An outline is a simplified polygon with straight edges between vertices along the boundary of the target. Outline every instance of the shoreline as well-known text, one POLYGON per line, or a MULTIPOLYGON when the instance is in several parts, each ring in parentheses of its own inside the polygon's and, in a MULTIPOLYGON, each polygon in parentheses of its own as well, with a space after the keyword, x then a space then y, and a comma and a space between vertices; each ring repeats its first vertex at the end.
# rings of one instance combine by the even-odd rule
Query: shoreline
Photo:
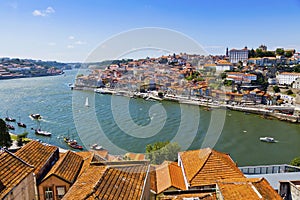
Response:
MULTIPOLYGON (((209 102, 209 98, 204 97, 200 99, 200 98, 194 99, 196 98, 190 99, 189 97, 181 96, 172 96, 168 95, 161 98, 152 94, 146 93, 136 93, 132 94, 132 92, 123 90, 119 92, 111 89, 102 89, 98 92, 95 90, 100 88, 98 88, 83 86, 76 86, 72 89, 76 90, 91 91, 97 93, 111 95, 125 96, 130 98, 134 97, 135 98, 142 98, 146 100, 159 101, 165 101, 176 102, 180 104, 186 104, 195 106, 199 106, 204 108, 208 108, 209 110, 214 109, 227 109, 242 112, 260 115, 265 119, 275 119, 288 122, 295 123, 300 123, 300 116, 285 114, 277 112, 274 112, 274 110, 279 109, 289 109, 282 106, 268 106, 260 104, 260 105, 247 106, 233 105, 222 103, 209 102)), ((292 109, 294 108, 289 108, 292 109)))
POLYGON ((53 76, 57 76, 65 74, 63 73, 60 73, 56 74, 47 74, 35 75, 25 76, 27 75, 21 76, 4 76, 6 77, 0 76, 0 80, 7 80, 16 79, 31 78, 42 77, 53 76))

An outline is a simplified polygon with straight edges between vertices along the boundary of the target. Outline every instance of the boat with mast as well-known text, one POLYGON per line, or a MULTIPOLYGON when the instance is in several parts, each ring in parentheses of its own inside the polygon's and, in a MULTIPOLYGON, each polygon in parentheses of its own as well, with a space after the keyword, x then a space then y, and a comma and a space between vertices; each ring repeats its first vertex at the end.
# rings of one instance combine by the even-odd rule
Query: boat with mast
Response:
POLYGON ((80 144, 79 146, 77 142, 75 139, 71 139, 69 135, 69 130, 68 132, 68 136, 66 137, 64 137, 64 142, 66 142, 69 147, 76 149, 83 150, 83 148, 80 144))
POLYGON ((5 119, 5 121, 12 122, 16 122, 16 119, 9 117, 8 112, 9 111, 6 111, 6 115, 7 115, 5 119))
POLYGON ((51 133, 47 131, 43 131, 41 128, 39 123, 38 122, 38 127, 39 128, 35 129, 35 134, 45 136, 51 136, 52 134, 51 133))
POLYGON ((27 127, 26 124, 22 123, 20 119, 21 119, 19 116, 19 121, 17 123, 19 127, 26 128, 27 127))

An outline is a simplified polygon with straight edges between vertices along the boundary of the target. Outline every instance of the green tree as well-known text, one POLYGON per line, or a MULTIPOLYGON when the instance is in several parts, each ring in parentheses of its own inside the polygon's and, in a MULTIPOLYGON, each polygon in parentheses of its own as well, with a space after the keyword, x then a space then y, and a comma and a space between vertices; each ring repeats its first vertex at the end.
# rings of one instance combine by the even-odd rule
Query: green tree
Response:
POLYGON ((295 72, 300 73, 300 64, 299 64, 295 66, 293 70, 295 72))
POLYGON ((221 78, 224 79, 228 76, 227 75, 226 72, 222 72, 224 73, 221 73, 221 78))
POLYGON ((263 53, 261 49, 257 49, 255 50, 256 54, 256 57, 263 57, 263 53))
POLYGON ((148 144, 146 147, 146 157, 151 160, 149 161, 153 164, 160 164, 167 160, 170 161, 174 161, 177 159, 177 155, 180 150, 180 147, 177 142, 171 143, 168 141, 166 142, 157 142, 153 144, 148 144))
POLYGON ((254 49, 253 48, 250 50, 248 50, 248 54, 249 58, 253 58, 256 57, 256 53, 254 49))
POLYGON ((8 129, 4 120, 2 119, 0 119, 0 146, 3 147, 9 148, 12 144, 12 142, 8 129))
POLYGON ((290 163, 290 165, 297 166, 299 167, 300 165, 300 157, 297 157, 293 159, 290 163))
POLYGON ((290 88, 286 93, 287 95, 291 95, 294 94, 290 88))
POLYGON ((275 86, 274 85, 273 90, 275 93, 279 93, 280 92, 280 88, 277 86, 275 86))
POLYGON ((285 57, 290 58, 293 56, 293 52, 292 51, 288 51, 286 52, 285 53, 285 57))
POLYGON ((276 54, 277 55, 284 55, 284 49, 282 48, 278 48, 275 50, 276 54))

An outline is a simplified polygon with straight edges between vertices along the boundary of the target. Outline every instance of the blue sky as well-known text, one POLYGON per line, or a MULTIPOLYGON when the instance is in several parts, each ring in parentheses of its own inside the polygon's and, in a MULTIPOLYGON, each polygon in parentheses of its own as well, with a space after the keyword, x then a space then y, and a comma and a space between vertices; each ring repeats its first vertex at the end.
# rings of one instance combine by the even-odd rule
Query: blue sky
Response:
POLYGON ((300 0, 254 0, 250 1, 236 0, 188 0, 184 1, 154 0, 127 1, 103 0, 0 0, 0 57, 14 57, 64 61, 84 61, 87 56, 104 41, 119 33, 133 29, 147 27, 157 27, 171 29, 182 33, 192 38, 200 44, 211 54, 225 54, 225 47, 234 48, 242 48, 246 45, 250 48, 256 48, 261 44, 267 45, 269 49, 273 50, 278 47, 294 48, 300 52, 300 28, 299 24, 300 14, 300 0))

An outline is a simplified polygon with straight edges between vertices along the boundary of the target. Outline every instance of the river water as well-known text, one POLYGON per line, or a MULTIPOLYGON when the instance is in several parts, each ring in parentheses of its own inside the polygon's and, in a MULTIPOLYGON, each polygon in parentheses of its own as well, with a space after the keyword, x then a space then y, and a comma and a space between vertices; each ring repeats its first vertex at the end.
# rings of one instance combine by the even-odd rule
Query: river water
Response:
POLYGON ((62 137, 68 135, 76 139, 88 149, 90 145, 97 143, 115 154, 127 152, 144 152, 147 144, 157 141, 174 141, 179 143, 183 150, 190 149, 195 149, 208 146, 220 151, 229 153, 239 166, 264 164, 278 164, 287 163, 293 158, 300 155, 300 125, 274 120, 263 119, 257 115, 240 112, 220 110, 214 110, 208 111, 196 106, 179 104, 172 102, 154 102, 119 96, 103 95, 88 91, 73 91, 69 89, 68 84, 73 83, 78 70, 71 70, 60 76, 5 80, 0 80, 0 116, 4 118, 7 111, 9 116, 21 121, 27 125, 26 129, 17 127, 17 123, 10 123, 17 128, 13 133, 19 134, 25 131, 29 132, 28 138, 37 139, 67 149, 69 148, 63 141, 62 137), (51 137, 36 136, 32 128, 39 127, 52 133, 51 137), (270 136, 276 139, 278 143, 266 143, 259 141, 259 137, 270 136), (39 124, 28 116, 32 113, 39 113, 44 117, 39 124), (84 106, 87 98, 90 106, 84 106))

